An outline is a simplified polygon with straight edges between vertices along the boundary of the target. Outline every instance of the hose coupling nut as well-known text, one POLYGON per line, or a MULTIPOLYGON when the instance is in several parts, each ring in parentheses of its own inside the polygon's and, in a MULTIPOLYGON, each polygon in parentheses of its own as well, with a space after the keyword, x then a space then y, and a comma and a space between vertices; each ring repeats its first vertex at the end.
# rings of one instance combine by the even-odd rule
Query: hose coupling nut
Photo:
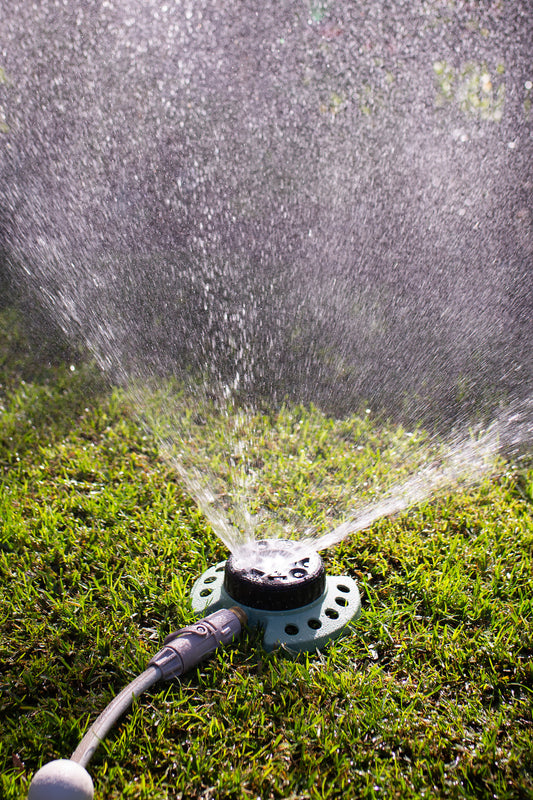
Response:
POLYGON ((161 678, 168 679, 179 676, 198 664, 206 658, 221 645, 229 644, 240 635, 246 620, 245 612, 239 608, 232 609, 222 609, 213 613, 194 623, 167 636, 164 642, 164 647, 150 660, 149 665, 157 667, 161 673, 161 678))

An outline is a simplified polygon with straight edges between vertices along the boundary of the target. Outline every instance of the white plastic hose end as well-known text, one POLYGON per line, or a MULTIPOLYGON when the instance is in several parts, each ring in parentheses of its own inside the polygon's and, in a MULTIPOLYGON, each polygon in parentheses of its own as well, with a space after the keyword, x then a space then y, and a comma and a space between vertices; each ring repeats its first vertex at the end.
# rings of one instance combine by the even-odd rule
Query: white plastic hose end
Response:
POLYGON ((28 800, 93 800, 94 794, 94 788, 92 780, 86 769, 78 763, 69 759, 58 759, 45 764, 34 776, 29 788, 28 800))

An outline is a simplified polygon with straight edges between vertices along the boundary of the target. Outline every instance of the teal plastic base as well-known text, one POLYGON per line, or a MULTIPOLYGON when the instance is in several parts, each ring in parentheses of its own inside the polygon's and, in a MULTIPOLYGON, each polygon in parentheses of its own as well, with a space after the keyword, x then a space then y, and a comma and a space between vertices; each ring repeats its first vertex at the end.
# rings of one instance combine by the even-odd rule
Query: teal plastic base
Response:
POLYGON ((204 615, 220 609, 240 605, 247 614, 249 626, 262 626, 264 633, 263 645, 268 652, 281 645, 292 651, 311 651, 322 648, 328 641, 339 636, 345 627, 360 616, 361 610, 360 595, 355 581, 347 576, 327 576, 325 592, 316 600, 306 606, 286 611, 270 611, 253 608, 239 604, 226 592, 223 585, 225 562, 221 562, 207 570, 199 577, 193 586, 191 594, 192 606, 195 613, 204 615))

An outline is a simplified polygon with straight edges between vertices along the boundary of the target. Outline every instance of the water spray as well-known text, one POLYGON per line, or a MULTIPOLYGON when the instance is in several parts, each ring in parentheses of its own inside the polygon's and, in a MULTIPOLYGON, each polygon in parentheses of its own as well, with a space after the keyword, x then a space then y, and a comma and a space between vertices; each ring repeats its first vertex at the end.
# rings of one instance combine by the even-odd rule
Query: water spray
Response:
POLYGON ((167 636, 162 649, 151 659, 146 670, 123 689, 97 718, 69 759, 58 759, 44 765, 35 775, 29 787, 28 800, 92 800, 94 793, 93 782, 86 768, 99 744, 134 700, 159 680, 178 677, 204 660, 220 646, 229 644, 239 637, 246 623, 263 628, 263 643, 266 650, 282 647, 288 652, 310 651, 323 647, 329 640, 339 636, 349 623, 361 614, 360 596, 354 580, 347 576, 327 576, 320 556, 294 541, 274 539, 255 542, 242 547, 225 561, 211 567, 198 578, 193 587, 191 597, 193 610, 199 614, 208 614, 195 623, 167 636))

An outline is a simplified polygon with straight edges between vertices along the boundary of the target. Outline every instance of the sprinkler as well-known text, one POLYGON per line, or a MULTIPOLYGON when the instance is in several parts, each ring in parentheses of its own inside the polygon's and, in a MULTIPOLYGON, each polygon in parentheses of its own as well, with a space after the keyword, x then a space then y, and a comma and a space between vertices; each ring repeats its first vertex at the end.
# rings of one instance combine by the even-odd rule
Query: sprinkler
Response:
POLYGON ((163 647, 149 662, 147 669, 122 690, 99 716, 85 735, 70 759, 60 759, 45 764, 35 775, 29 787, 28 800, 92 800, 94 793, 93 782, 86 768, 97 747, 115 723, 137 697, 159 680, 177 677, 198 664, 221 645, 230 643, 239 636, 246 622, 264 628, 264 646, 268 651, 280 645, 289 651, 310 651, 321 647, 341 632, 361 611, 359 592, 353 578, 327 576, 320 556, 294 541, 275 539, 250 543, 201 575, 192 588, 192 605, 195 612, 207 615, 195 623, 168 636, 163 647))
POLYGON ((263 644, 267 651, 281 645, 291 651, 310 651, 323 647, 329 640, 338 636, 349 623, 361 614, 360 596, 355 581, 347 576, 327 576, 321 559, 317 552, 311 551, 295 541, 279 539, 265 539, 245 545, 223 562, 211 567, 198 578, 193 587, 191 595, 193 609, 197 614, 237 605, 245 611, 250 625, 262 627, 264 631, 263 644))

